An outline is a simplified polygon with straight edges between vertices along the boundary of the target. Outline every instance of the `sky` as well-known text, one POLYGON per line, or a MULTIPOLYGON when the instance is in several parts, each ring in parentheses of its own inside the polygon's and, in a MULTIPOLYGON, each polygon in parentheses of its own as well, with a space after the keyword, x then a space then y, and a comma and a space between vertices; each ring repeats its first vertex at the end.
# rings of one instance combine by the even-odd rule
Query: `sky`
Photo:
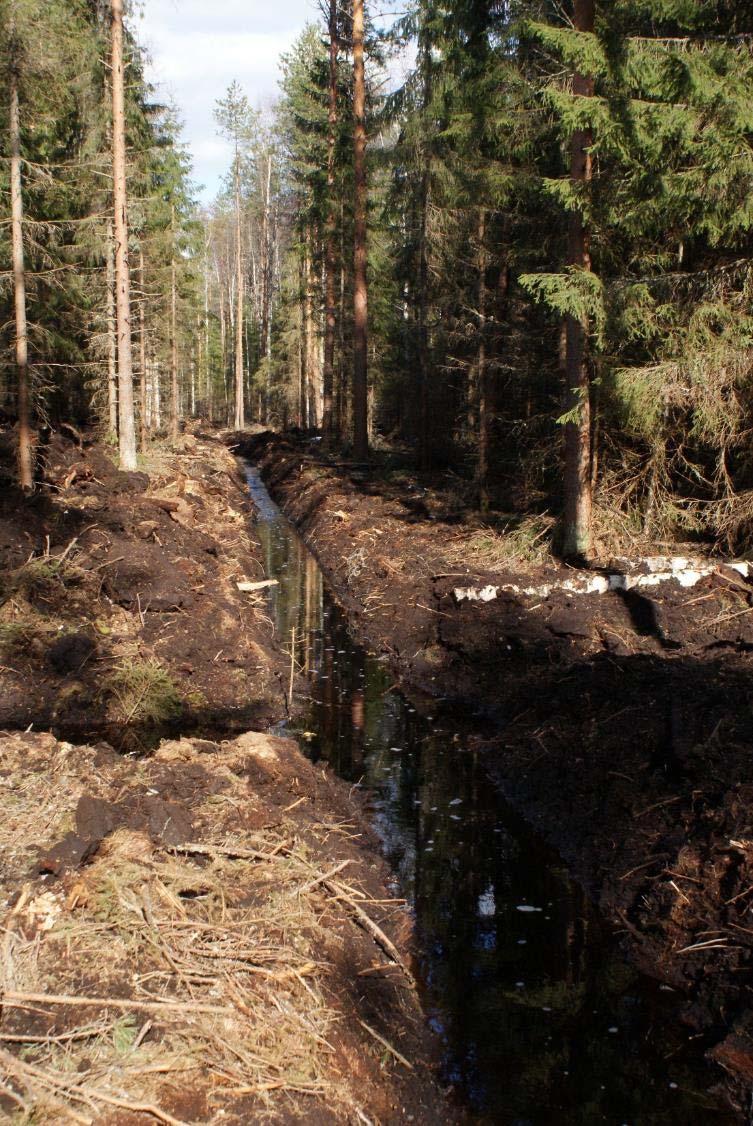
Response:
POLYGON ((193 157, 195 182, 202 187, 198 197, 206 203, 214 199, 231 159, 229 146, 217 133, 213 115, 215 101, 223 96, 233 78, 241 84, 253 107, 265 107, 277 96, 280 54, 288 50, 306 22, 317 19, 317 0, 142 0, 140 14, 134 16, 134 30, 150 56, 147 74, 161 97, 173 101, 184 124, 184 139, 193 157))

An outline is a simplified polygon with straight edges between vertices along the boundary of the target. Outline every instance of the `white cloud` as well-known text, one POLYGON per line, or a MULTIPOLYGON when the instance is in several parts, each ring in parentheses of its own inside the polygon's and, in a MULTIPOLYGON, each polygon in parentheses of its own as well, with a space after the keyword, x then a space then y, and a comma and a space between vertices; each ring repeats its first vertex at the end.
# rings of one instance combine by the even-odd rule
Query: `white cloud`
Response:
POLYGON ((145 0, 137 28, 138 36, 150 55, 148 78, 157 88, 160 96, 172 99, 185 123, 184 138, 194 157, 195 179, 204 186, 203 199, 214 197, 231 158, 228 147, 217 134, 213 113, 216 100, 222 97, 231 81, 238 81, 255 107, 269 104, 278 94, 280 55, 288 50, 306 22, 317 19, 318 0, 214 0, 145 0))

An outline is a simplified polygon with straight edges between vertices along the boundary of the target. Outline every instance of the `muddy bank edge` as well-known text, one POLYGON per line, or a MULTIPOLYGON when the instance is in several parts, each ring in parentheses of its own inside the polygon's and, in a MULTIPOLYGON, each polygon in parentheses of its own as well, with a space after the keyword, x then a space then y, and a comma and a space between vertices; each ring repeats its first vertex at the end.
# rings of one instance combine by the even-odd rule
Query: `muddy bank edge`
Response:
POLYGON ((726 1094, 738 1108, 748 1107, 753 1081, 753 1025, 750 1008, 753 943, 753 717, 753 589, 742 574, 714 565, 686 586, 679 580, 587 595, 567 589, 574 573, 563 568, 487 569, 476 551, 477 537, 441 495, 434 497, 408 476, 334 462, 305 441, 262 435, 234 442, 235 452, 256 462, 273 495, 315 553, 349 617, 354 633, 373 651, 386 653, 408 692, 428 694, 476 715, 489 769, 504 794, 560 853, 622 935, 626 953, 641 969, 687 996, 682 1018, 706 1040, 726 1094), (459 592, 492 587, 494 598, 466 599, 459 592))

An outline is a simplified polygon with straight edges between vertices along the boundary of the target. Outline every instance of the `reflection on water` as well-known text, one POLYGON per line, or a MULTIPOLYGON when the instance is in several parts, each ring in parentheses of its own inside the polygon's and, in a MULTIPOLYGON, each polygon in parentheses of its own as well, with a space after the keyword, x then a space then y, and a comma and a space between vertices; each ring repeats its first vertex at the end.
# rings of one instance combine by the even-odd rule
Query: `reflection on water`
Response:
POLYGON ((396 691, 385 665, 352 643, 342 615, 325 585, 318 564, 269 497, 255 470, 248 468, 248 482, 258 509, 258 526, 269 576, 280 581, 270 596, 270 608, 281 642, 291 649, 309 687, 305 748, 312 757, 325 759, 345 779, 364 782, 373 793, 374 821, 403 893, 415 908, 426 1009, 445 1046, 445 1079, 455 1084, 479 1121, 514 1124, 589 1123, 676 1124, 733 1122, 703 1090, 712 1083, 699 1047, 678 1022, 678 998, 634 974, 559 861, 515 816, 494 790, 477 755, 468 746, 473 721, 456 713, 419 711, 396 691))

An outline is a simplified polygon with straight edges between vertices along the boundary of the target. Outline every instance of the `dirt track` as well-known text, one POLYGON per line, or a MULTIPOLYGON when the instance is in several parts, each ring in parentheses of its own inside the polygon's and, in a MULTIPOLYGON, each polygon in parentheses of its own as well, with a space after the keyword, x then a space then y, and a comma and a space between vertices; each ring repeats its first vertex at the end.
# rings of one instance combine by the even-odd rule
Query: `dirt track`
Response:
POLYGON ((705 1038, 711 1055, 727 1072, 726 1092, 746 1114, 753 1082, 753 1021, 750 1014, 753 929, 753 724, 751 678, 753 643, 753 587, 739 574, 720 567, 687 590, 674 580, 655 588, 583 596, 560 590, 528 595, 502 591, 490 602, 457 601, 457 587, 533 587, 564 582, 573 575, 565 570, 491 571, 474 567, 472 531, 446 498, 403 476, 399 486, 379 472, 329 463, 308 445, 261 436, 240 450, 258 460, 272 493, 302 531, 348 611, 355 633, 374 650, 386 652, 405 686, 476 713, 488 763, 503 792, 556 847, 622 934, 628 955, 647 972, 687 994, 686 1023, 705 1038), (466 542, 466 567, 457 566, 466 542))

